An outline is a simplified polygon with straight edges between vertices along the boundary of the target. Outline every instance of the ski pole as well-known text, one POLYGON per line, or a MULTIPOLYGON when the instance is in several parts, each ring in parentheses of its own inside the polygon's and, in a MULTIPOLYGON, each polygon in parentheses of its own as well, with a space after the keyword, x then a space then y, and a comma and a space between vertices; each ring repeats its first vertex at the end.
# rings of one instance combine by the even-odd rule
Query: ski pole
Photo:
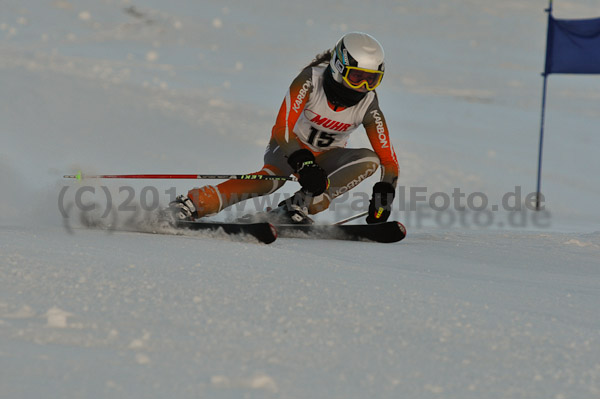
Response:
POLYGON ((297 177, 291 176, 263 175, 250 174, 222 175, 196 174, 135 174, 113 175, 85 175, 79 172, 75 175, 64 175, 63 178, 80 180, 87 179, 168 179, 223 179, 246 180, 284 181, 298 181, 297 177))
POLYGON ((361 213, 350 217, 339 221, 334 223, 334 225, 341 225, 353 220, 363 217, 368 215, 368 211, 366 211, 361 213))

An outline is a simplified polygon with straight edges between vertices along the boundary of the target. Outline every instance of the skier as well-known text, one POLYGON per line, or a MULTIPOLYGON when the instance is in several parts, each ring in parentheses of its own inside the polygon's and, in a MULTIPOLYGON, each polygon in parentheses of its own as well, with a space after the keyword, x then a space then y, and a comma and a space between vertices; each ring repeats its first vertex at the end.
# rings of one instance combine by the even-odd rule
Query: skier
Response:
MULTIPOLYGON (((300 190, 268 214, 282 223, 310 224, 312 220, 309 216, 327 209, 333 199, 353 188, 381 167, 381 180, 374 185, 366 223, 386 222, 390 214, 399 172, 398 164, 384 117, 379 107, 376 90, 384 75, 384 51, 379 42, 369 34, 353 31, 341 37, 333 49, 320 54, 293 80, 280 109, 264 157, 264 165, 257 175, 296 175, 301 186, 300 190), (353 149, 345 148, 349 136, 362 123, 374 151, 366 148, 353 149)), ((210 185, 190 190, 186 196, 180 196, 169 205, 178 220, 190 220, 218 213, 225 208, 248 198, 271 194, 283 185, 285 181, 229 180, 215 186, 210 185)))

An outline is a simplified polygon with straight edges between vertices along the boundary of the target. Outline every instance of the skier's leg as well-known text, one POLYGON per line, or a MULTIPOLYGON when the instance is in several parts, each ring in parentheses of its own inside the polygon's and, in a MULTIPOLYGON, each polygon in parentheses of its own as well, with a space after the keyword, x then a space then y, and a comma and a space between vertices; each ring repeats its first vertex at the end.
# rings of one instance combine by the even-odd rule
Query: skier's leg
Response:
MULTIPOLYGON (((188 196, 194 204, 198 213, 198 217, 213 215, 230 206, 247 199, 272 193, 283 185, 283 181, 240 180, 229 180, 215 186, 209 185, 193 189, 188 192, 188 196)), ((265 165, 260 171, 250 174, 255 175, 278 175, 282 172, 272 165, 265 165)))
POLYGON ((354 149, 336 148, 323 153, 316 157, 317 162, 328 174, 330 181, 330 186, 326 192, 321 195, 311 199, 308 208, 310 214, 316 214, 328 208, 332 200, 357 186, 360 183, 375 173, 380 164, 378 156, 371 150, 365 148, 359 149, 354 149))
MULTIPOLYGON (((229 180, 215 186, 211 185, 193 189, 188 192, 188 197, 193 201, 198 213, 198 217, 213 215, 230 206, 247 199, 270 194, 280 188, 286 181, 240 180, 229 180)), ((265 164, 261 170, 251 174, 262 175, 290 175, 292 171, 285 159, 282 152, 273 140, 272 140, 267 147, 264 158, 265 164)))

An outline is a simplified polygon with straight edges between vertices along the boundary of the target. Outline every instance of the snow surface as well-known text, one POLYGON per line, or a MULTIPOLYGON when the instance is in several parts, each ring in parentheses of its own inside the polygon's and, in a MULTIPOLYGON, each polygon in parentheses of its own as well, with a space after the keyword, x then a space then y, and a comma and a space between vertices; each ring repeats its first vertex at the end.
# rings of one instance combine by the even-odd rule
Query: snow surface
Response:
MULTIPOLYGON (((281 239, 271 245, 200 234, 177 236, 81 229, 73 206, 68 222, 61 217, 58 197, 68 187, 63 206, 72 202, 80 183, 65 182, 60 176, 80 170, 91 173, 243 173, 258 170, 274 118, 290 80, 314 54, 332 45, 345 31, 364 30, 376 36, 386 48, 387 72, 379 94, 401 165, 401 186, 426 187, 429 193, 486 193, 492 205, 519 186, 524 196, 535 190, 546 1, 417 1, 273 2, 90 0, 69 1, 3 0, 0 4, 0 390, 1 398, 198 397, 367 398, 600 398, 600 212, 598 208, 600 80, 590 76, 551 76, 549 83, 543 182, 547 214, 496 212, 489 228, 474 228, 475 212, 394 211, 409 229, 408 238, 396 245, 281 239)), ((155 185, 161 202, 202 182, 177 181, 95 182, 96 194, 85 197, 105 204, 105 185, 117 207, 128 197, 119 187, 130 184, 139 206, 143 187, 155 185)), ((597 1, 555 2, 555 16, 562 18, 600 17, 597 1)), ((328 222, 350 215, 352 197, 318 219, 328 222)), ((368 194, 373 178, 355 190, 368 194)), ((358 132, 351 145, 368 145, 358 132)), ((244 210, 220 214, 224 220, 244 210)))

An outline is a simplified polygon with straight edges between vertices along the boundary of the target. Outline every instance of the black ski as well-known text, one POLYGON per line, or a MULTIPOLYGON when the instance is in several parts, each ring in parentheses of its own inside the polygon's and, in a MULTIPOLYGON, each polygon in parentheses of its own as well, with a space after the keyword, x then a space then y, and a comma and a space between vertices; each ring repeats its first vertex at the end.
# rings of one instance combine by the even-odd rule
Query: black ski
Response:
POLYGON ((252 223, 247 224, 237 223, 204 222, 185 221, 179 221, 175 223, 177 228, 199 231, 208 231, 221 232, 227 235, 248 235, 252 236, 262 243, 269 244, 275 241, 277 237, 277 231, 272 224, 266 222, 252 223))
POLYGON ((277 237, 294 238, 325 239, 360 241, 370 241, 382 243, 392 243, 400 241, 406 237, 406 229, 401 223, 393 221, 378 224, 366 225, 322 225, 314 224, 310 225, 286 224, 273 225, 267 222, 249 223, 235 223, 178 221, 175 226, 178 228, 198 231, 199 230, 221 232, 228 235, 251 235, 261 242, 268 244, 274 242, 277 237))
POLYGON ((289 238, 333 239, 338 240, 365 241, 372 241, 382 243, 392 243, 400 241, 406 237, 406 228, 401 223, 394 221, 384 223, 367 225, 320 225, 316 224, 308 225, 297 225, 293 224, 279 225, 275 225, 280 237, 289 238))

